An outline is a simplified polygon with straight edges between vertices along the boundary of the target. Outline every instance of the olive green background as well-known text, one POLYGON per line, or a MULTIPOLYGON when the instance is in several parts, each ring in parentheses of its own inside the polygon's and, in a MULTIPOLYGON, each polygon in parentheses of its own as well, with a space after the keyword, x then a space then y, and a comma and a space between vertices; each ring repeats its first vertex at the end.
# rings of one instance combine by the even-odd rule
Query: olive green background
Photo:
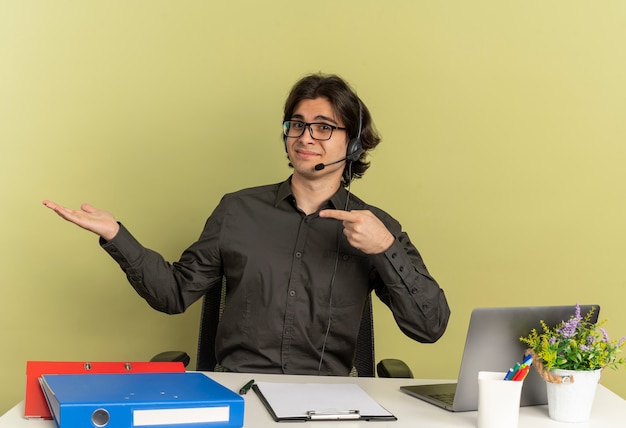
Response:
MULTIPOLYGON (((290 174, 280 137, 281 107, 292 84, 304 74, 319 71, 340 74, 354 86, 371 111, 384 140, 371 156, 372 168, 351 190, 370 203, 387 210, 402 223, 446 293, 453 311, 447 333, 436 344, 418 344, 401 335, 386 307, 376 305, 377 357, 402 357, 420 378, 456 378, 471 308, 483 306, 598 303, 609 334, 616 339, 626 334, 624 259, 626 255, 626 49, 626 4, 622 1, 499 1, 356 0, 304 2, 118 0, 94 1, 0 0, 0 245, 1 294, 0 413, 23 398, 26 360, 141 361, 164 349, 184 349, 195 355, 199 305, 173 317, 153 311, 136 295, 117 266, 98 246, 97 237, 57 218, 40 204, 45 197, 74 208, 85 201, 112 212, 145 244, 173 260, 199 235, 205 220, 225 192, 283 180, 290 174)), ((626 398, 626 370, 603 372, 602 383, 626 398)))

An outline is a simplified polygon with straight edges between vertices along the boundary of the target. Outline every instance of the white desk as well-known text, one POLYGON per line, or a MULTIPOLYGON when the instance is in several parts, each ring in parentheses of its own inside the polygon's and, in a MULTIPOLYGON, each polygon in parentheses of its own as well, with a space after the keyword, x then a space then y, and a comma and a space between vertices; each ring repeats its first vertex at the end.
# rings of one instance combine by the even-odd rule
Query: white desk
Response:
MULTIPOLYGON (((356 382, 377 401, 399 419, 393 422, 341 421, 339 422, 306 422, 307 426, 319 424, 319 428, 413 428, 426 427, 431 428, 476 427, 477 412, 452 413, 416 399, 399 391, 401 385, 425 383, 433 383, 434 380, 326 377, 272 375, 256 375, 233 373, 208 373, 209 376, 234 391, 238 391, 240 387, 253 378, 257 381, 284 382, 339 383, 356 382)), ((551 420, 547 413, 547 406, 521 407, 519 428, 563 428, 567 427, 578 428, 617 428, 626 426, 626 401, 600 384, 595 400, 590 421, 586 423, 566 424, 551 420)), ((250 391, 245 397, 245 411, 244 428, 278 428, 293 424, 284 423, 276 424, 254 392, 250 391)), ((0 417, 0 428, 56 428, 55 422, 47 420, 26 420, 23 416, 23 401, 0 417)))

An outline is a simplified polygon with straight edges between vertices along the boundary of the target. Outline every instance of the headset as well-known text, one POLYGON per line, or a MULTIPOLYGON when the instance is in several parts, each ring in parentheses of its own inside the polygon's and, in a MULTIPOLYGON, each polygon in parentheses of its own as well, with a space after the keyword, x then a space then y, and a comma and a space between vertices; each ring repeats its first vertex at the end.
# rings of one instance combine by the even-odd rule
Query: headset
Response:
MULTIPOLYGON (((352 180, 352 163, 358 160, 360 156, 364 151, 361 140, 361 135, 363 118, 362 111, 362 105, 359 99, 359 123, 357 136, 348 143, 345 159, 347 163, 348 173, 348 185, 344 211, 348 211, 348 207, 351 193, 350 187, 352 180)), ((333 294, 334 284, 338 267, 339 256, 342 232, 342 223, 338 221, 338 230, 336 254, 330 284, 329 310, 329 314, 323 341, 320 353, 320 358, 318 364, 318 375, 321 375, 321 371, 324 359, 328 336, 330 332, 333 306, 333 294)), ((319 171, 318 166, 323 164, 318 164, 315 169, 319 171)))
POLYGON ((361 140, 362 124, 363 123, 362 106, 360 100, 358 101, 359 107, 359 124, 358 129, 357 136, 351 140, 348 144, 346 154, 346 162, 356 162, 364 151, 361 140))

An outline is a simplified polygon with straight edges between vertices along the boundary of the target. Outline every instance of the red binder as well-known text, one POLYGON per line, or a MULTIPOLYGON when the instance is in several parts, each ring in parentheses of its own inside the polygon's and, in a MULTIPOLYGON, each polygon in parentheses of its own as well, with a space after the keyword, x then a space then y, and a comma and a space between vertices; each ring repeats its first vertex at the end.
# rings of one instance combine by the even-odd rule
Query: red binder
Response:
POLYGON ((47 361, 27 361, 26 368, 26 390, 24 412, 25 418, 32 418, 53 419, 38 379, 44 374, 84 374, 95 373, 102 374, 111 373, 115 374, 128 373, 182 372, 186 369, 182 362, 87 362, 47 361))

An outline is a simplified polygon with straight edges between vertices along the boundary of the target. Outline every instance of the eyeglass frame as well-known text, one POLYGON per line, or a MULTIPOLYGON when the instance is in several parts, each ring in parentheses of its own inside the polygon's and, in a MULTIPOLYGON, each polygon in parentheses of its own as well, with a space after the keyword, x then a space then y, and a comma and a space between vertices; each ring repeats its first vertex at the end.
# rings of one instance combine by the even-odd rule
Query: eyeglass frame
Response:
POLYGON ((304 133, 306 128, 309 128, 310 137, 318 141, 327 141, 331 139, 333 134, 333 130, 347 130, 347 128, 333 125, 323 122, 313 122, 309 123, 299 120, 284 120, 282 123, 283 131, 283 135, 287 138, 297 138, 301 137, 304 133), (311 125, 323 125, 328 127, 331 129, 329 137, 324 139, 316 138, 313 134, 312 130, 311 125), (289 123, 293 122, 298 123, 303 125, 301 133, 297 136, 291 135, 286 134, 287 130, 286 125, 289 121, 289 123))

